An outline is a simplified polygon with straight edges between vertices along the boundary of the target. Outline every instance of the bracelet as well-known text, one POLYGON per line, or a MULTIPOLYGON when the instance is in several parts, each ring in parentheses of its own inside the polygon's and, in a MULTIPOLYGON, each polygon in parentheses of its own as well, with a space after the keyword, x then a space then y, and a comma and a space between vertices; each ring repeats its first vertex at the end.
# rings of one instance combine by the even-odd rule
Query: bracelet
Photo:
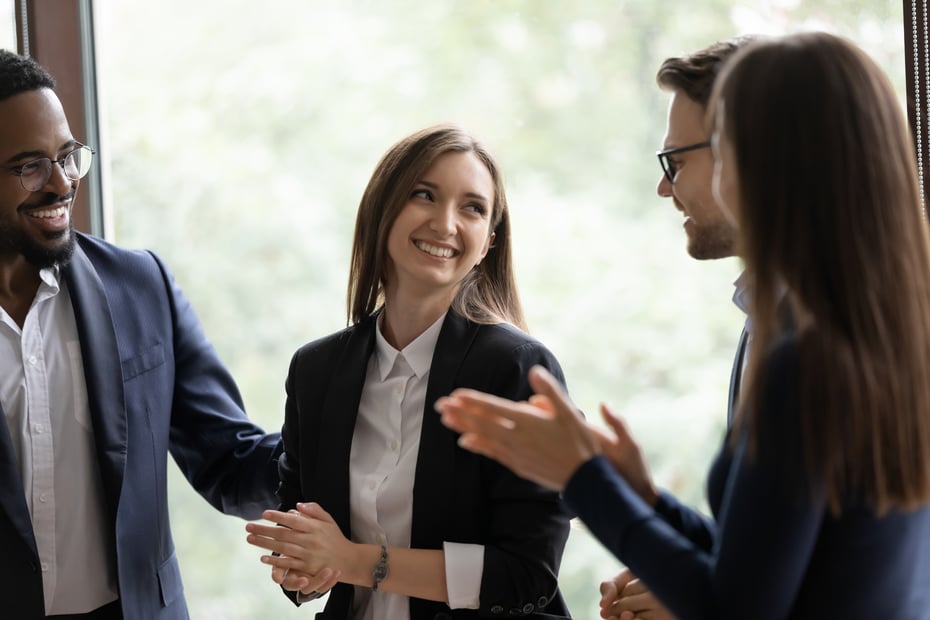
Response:
POLYGON ((380 583, 387 577, 388 573, 387 559, 388 555, 386 547, 382 544, 380 558, 372 570, 373 581, 372 590, 377 591, 380 583))

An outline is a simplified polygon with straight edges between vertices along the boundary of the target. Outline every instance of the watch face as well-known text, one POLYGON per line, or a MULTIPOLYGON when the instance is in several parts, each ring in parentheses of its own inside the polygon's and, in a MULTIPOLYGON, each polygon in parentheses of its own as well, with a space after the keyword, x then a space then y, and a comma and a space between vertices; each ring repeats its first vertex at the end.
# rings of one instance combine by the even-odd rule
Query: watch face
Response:
POLYGON ((377 591, 379 583, 388 575, 387 558, 387 549, 382 545, 381 550, 381 556, 378 562, 372 570, 373 582, 373 589, 377 591))

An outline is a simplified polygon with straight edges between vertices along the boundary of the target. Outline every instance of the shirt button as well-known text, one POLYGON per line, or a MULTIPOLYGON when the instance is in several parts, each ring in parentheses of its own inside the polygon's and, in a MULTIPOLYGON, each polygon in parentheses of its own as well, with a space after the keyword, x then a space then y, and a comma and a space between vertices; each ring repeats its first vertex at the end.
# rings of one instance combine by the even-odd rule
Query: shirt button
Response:
POLYGON ((390 443, 390 448, 392 451, 396 451, 397 449, 398 443, 396 440, 392 440, 390 443))
POLYGON ((41 569, 43 572, 47 572, 49 568, 47 563, 43 562, 42 564, 41 562, 41 569))
POLYGON ((35 424, 34 427, 35 432, 40 434, 44 432, 45 428, 43 424, 35 424))
POLYGON ((31 365, 36 365, 38 360, 37 361, 37 357, 35 355, 31 355, 28 360, 31 365))
POLYGON ((375 490, 377 485, 375 482, 370 482, 369 487, 370 490, 375 490))
POLYGON ((47 501, 47 495, 45 494, 41 494, 39 497, 39 501, 43 503, 46 503, 47 501))

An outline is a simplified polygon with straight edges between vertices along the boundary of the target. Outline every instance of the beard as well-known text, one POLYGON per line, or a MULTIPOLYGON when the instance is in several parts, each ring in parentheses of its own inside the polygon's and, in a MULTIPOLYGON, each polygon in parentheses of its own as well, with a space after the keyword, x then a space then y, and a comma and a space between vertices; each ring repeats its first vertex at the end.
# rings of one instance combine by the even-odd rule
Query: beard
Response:
POLYGON ((34 267, 39 270, 67 264, 73 255, 75 244, 74 224, 69 215, 69 224, 67 230, 43 233, 43 240, 37 240, 30 237, 21 229, 5 226, 0 221, 0 254, 20 254, 34 267))
POLYGON ((687 243, 687 252, 693 258, 699 260, 710 260, 730 257, 735 255, 736 245, 735 241, 736 233, 728 223, 720 222, 711 225, 706 225, 698 229, 693 237, 689 236, 687 243))
POLYGON ((18 250, 32 266, 40 270, 46 268, 66 265, 70 260, 73 254, 75 245, 75 239, 73 222, 69 221, 68 230, 45 234, 45 238, 49 241, 58 240, 66 236, 65 242, 52 245, 39 243, 27 238, 18 250))

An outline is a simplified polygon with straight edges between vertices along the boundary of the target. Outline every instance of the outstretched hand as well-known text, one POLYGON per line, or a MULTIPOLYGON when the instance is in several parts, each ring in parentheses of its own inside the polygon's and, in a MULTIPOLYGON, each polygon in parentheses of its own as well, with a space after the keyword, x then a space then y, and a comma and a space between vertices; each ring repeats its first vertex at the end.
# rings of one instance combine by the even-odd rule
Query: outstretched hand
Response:
POLYGON ((601 451, 615 469, 647 504, 654 507, 658 501, 659 493, 651 478, 640 447, 633 437, 624 421, 605 404, 601 404, 600 409, 603 418, 608 427, 612 430, 613 434, 608 433, 600 429, 595 429, 597 435, 600 442, 601 451))
POLYGON ((461 447, 496 460, 521 476, 554 490, 562 491, 571 476, 581 465, 602 451, 601 442, 595 430, 588 425, 552 375, 542 367, 536 366, 530 370, 529 381, 536 394, 529 402, 517 402, 469 389, 458 389, 437 401, 436 408, 442 415, 442 423, 462 434, 458 441, 461 447))

